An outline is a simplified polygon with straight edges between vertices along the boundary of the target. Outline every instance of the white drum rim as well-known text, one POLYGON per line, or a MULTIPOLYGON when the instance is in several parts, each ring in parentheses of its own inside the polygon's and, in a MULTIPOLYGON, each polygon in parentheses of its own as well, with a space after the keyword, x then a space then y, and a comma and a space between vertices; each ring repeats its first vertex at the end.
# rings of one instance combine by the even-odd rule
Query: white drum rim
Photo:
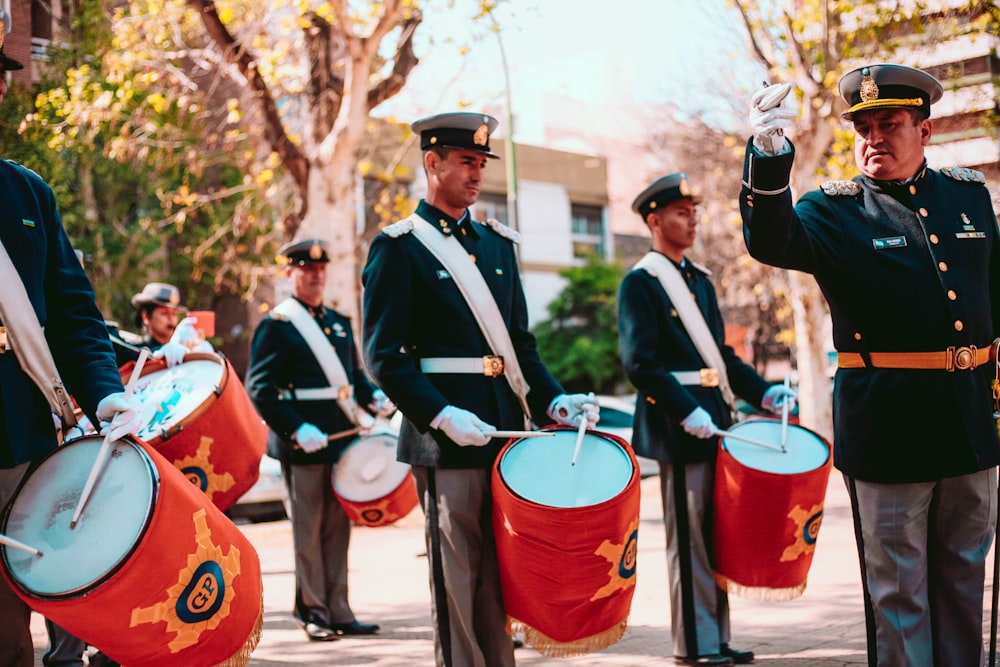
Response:
MULTIPOLYGON (((18 590, 28 597, 43 601, 61 601, 79 598, 96 590, 102 586, 119 571, 122 565, 130 560, 145 538, 150 527, 160 493, 161 485, 160 474, 151 456, 138 444, 129 435, 115 443, 124 444, 137 451, 150 475, 151 492, 150 499, 142 524, 133 543, 102 575, 87 583, 74 589, 57 593, 40 593, 31 588, 12 570, 8 555, 11 548, 0 544, 0 557, 5 571, 18 590)), ((29 474, 22 479, 0 517, 0 533, 8 533, 8 522, 18 497, 31 475, 29 474)), ((103 439, 101 435, 85 435, 66 443, 45 455, 33 469, 32 473, 43 465, 47 460, 56 455, 64 448, 82 443, 86 440, 103 439)))
MULTIPOLYGON (((348 495, 338 484, 338 473, 341 469, 339 460, 331 472, 331 484, 336 495, 347 502, 354 503, 367 503, 377 501, 388 496, 401 486, 410 474, 411 470, 410 464, 398 461, 393 457, 390 462, 390 466, 397 467, 400 473, 394 484, 379 496, 360 498, 353 495, 348 495)), ((365 441, 386 438, 396 439, 393 433, 376 433, 367 437, 355 439, 345 447, 341 454, 341 460, 351 447, 358 445, 365 441)))
MULTIPOLYGON (((229 366, 224 356, 218 354, 203 352, 188 352, 179 367, 186 363, 201 361, 214 362, 220 366, 221 372, 218 382, 214 387, 196 407, 174 423, 167 427, 150 433, 148 438, 143 439, 154 446, 166 443, 169 439, 178 435, 188 426, 192 424, 210 408, 226 390, 229 380, 229 366)), ((151 375, 169 372, 175 368, 168 367, 158 368, 147 367, 139 377, 139 382, 151 375)))
MULTIPOLYGON (((551 505, 532 498, 527 497, 512 487, 502 470, 504 462, 513 450, 522 442, 533 446, 543 444, 545 439, 540 443, 533 438, 521 438, 513 440, 509 445, 505 446, 495 463, 497 475, 503 486, 512 496, 524 502, 549 509, 560 510, 584 509, 598 507, 615 499, 628 489, 638 475, 638 468, 628 450, 610 434, 597 431, 587 431, 586 435, 596 437, 614 446, 629 463, 631 471, 623 486, 612 495, 600 501, 584 505, 572 506, 551 505)), ((577 433, 576 429, 550 429, 556 433, 572 435, 575 439, 577 433)))

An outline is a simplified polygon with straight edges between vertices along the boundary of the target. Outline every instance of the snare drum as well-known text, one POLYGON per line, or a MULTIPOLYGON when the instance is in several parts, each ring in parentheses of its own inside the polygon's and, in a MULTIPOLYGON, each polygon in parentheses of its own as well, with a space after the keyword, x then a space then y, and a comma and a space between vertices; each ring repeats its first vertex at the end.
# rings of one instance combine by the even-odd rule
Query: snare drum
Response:
MULTIPOLYGON (((267 428, 227 359, 215 354, 188 353, 181 364, 169 369, 161 360, 150 360, 144 366, 133 395, 141 402, 143 426, 136 436, 153 446, 179 469, 222 510, 228 509, 258 480, 260 462, 266 446, 267 428)), ((127 365, 121 368, 124 379, 130 374, 131 368, 127 365)))
POLYGON ((348 516, 355 524, 372 527, 389 525, 406 516, 419 503, 415 485, 410 472, 410 465, 396 460, 397 438, 392 434, 380 433, 356 439, 344 449, 332 473, 333 492, 348 516))
POLYGON ((640 492, 638 466, 630 445, 618 437, 592 430, 586 433, 575 465, 571 465, 578 431, 554 428, 555 436, 510 440, 494 462, 492 484, 494 500, 493 519, 504 604, 508 615, 507 630, 511 635, 523 632, 526 643, 545 655, 563 657, 598 651, 617 642, 625 631, 635 584, 640 492))
MULTIPOLYGON (((831 448, 823 438, 802 426, 788 423, 784 452, 721 435, 716 469, 713 514, 715 579, 720 588, 744 597, 760 600, 788 600, 800 597, 805 590, 808 570, 811 564, 822 519, 828 480, 832 465, 831 448)), ((738 423, 729 429, 730 433, 780 448, 782 425, 774 419, 756 419, 738 423)))
POLYGON ((260 637, 263 610, 261 573, 257 552, 241 532, 153 448, 128 437, 115 443, 75 529, 68 527, 103 440, 102 436, 86 436, 67 443, 44 458, 25 478, 0 521, 0 532, 43 552, 42 557, 0 546, 4 574, 16 594, 31 608, 125 665, 246 665, 260 637))

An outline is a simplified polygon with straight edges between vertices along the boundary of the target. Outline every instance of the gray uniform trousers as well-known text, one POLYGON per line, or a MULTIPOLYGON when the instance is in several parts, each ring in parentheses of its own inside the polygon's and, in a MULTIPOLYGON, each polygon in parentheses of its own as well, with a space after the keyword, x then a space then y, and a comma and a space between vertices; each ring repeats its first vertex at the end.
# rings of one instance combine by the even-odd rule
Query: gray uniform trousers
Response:
MULTIPOLYGON (((4 578, 0 577, 0 667, 34 667, 34 652, 30 629, 30 608, 17 597, 4 578)), ((5 508, 28 469, 29 462, 10 468, 0 469, 0 509, 5 508)))
POLYGON ((863 553, 862 568, 868 618, 874 620, 875 652, 869 647, 870 663, 881 667, 960 666, 974 667, 986 663, 983 642, 983 603, 985 584, 985 561, 994 538, 997 507, 997 469, 925 483, 882 484, 859 481, 845 476, 853 503, 859 551, 863 553))
POLYGON ((435 635, 435 658, 438 667, 514 667, 513 641, 506 633, 506 614, 503 604, 492 519, 491 472, 490 468, 450 469, 413 466, 412 470, 425 520, 435 635))
POLYGON ((720 644, 730 642, 730 624, 728 594, 716 586, 711 561, 711 512, 714 490, 714 462, 675 464, 660 462, 660 481, 666 539, 667 570, 671 612, 671 625, 674 655, 692 657, 719 653, 720 644))
POLYGON ((289 494, 289 511, 292 528, 296 570, 296 616, 304 623, 313 621, 325 626, 356 621, 348 601, 348 551, 351 527, 350 521, 333 492, 331 474, 334 466, 327 464, 287 465, 283 463, 282 470, 289 494))

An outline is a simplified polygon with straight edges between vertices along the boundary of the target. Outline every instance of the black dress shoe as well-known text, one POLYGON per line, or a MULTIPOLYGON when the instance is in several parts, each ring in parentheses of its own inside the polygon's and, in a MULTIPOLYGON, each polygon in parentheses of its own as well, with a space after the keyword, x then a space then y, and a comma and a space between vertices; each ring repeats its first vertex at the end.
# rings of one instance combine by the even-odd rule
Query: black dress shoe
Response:
POLYGON ((348 623, 331 624, 330 628, 339 635, 369 635, 376 634, 381 627, 376 624, 369 624, 361 623, 356 620, 348 623))
POLYGON ((710 654, 696 657, 674 656, 675 664, 684 665, 724 667, 734 665, 733 659, 721 654, 710 654))
POLYGON ((724 656, 731 658, 734 664, 751 664, 754 660, 754 653, 751 651, 742 651, 730 648, 729 644, 723 643, 720 647, 720 653, 724 656))
POLYGON ((314 622, 309 622, 304 624, 303 629, 311 641, 335 641, 339 639, 336 632, 332 629, 323 626, 314 622))

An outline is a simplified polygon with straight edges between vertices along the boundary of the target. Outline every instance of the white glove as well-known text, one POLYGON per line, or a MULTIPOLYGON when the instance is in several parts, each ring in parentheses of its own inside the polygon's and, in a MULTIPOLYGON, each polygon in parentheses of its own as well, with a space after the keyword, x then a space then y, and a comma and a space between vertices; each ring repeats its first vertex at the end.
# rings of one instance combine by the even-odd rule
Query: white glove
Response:
POLYGON ((107 434, 110 441, 116 441, 127 435, 136 435, 142 425, 142 416, 140 402, 134 397, 126 400, 123 392, 117 392, 108 395, 99 402, 96 411, 96 416, 100 423, 102 434, 107 434))
POLYGON ((787 402, 789 411, 793 410, 796 404, 797 395, 795 391, 782 385, 772 385, 764 394, 762 398, 762 408, 773 413, 781 413, 783 408, 783 403, 787 402))
POLYGON ((559 424, 575 427, 579 427, 582 418, 588 421, 588 428, 594 428, 599 420, 599 404, 593 393, 587 394, 562 394, 555 399, 548 410, 549 417, 559 424))
POLYGON ((687 433, 697 438, 704 439, 710 438, 716 434, 718 430, 711 417, 703 408, 698 407, 689 414, 685 419, 681 421, 681 425, 687 433))
POLYGON ((155 359, 165 359, 168 367, 173 367, 182 363, 188 350, 184 345, 170 340, 153 353, 152 356, 155 359))
POLYGON ((384 418, 390 416, 396 409, 395 405, 382 390, 376 389, 373 393, 372 401, 368 406, 371 411, 375 413, 376 418, 384 418))
POLYGON ((753 95, 749 119, 753 134, 753 145, 765 155, 773 156, 785 151, 786 141, 784 130, 793 127, 795 118, 799 115, 797 110, 782 108, 782 103, 792 89, 791 84, 783 83, 762 88, 753 95))
POLYGON ((485 446, 490 440, 488 433, 496 431, 495 427, 484 422, 471 412, 449 405, 444 408, 435 419, 437 429, 441 430, 450 439, 460 446, 485 446))
POLYGON ((293 437, 303 451, 310 454, 318 451, 328 446, 328 440, 327 435, 321 431, 315 426, 305 421, 296 431, 293 437))
POLYGON ((189 349, 197 342, 202 340, 194 326, 198 318, 186 317, 179 322, 175 328, 171 336, 170 341, 180 344, 189 349))

